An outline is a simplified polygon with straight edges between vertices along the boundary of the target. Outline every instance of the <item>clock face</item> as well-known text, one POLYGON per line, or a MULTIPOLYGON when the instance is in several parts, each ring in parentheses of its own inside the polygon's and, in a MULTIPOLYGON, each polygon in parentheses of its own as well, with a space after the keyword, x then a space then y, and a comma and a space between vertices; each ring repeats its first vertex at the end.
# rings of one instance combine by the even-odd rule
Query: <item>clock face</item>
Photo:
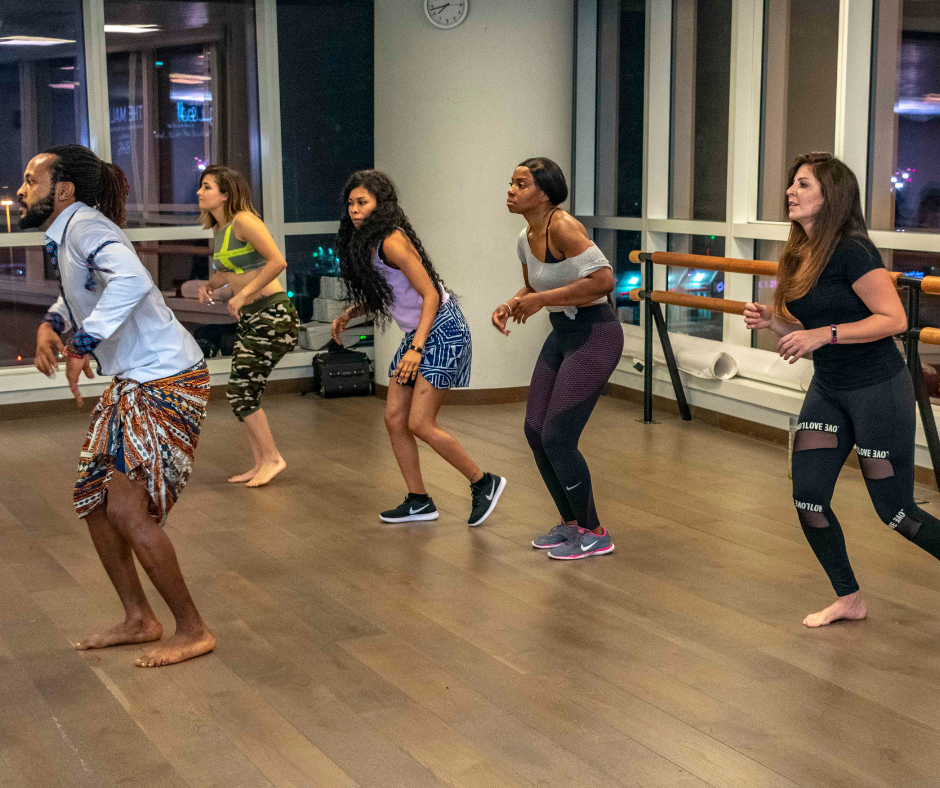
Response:
POLYGON ((450 29, 456 27, 464 21, 468 12, 469 0, 424 0, 425 12, 428 19, 435 26, 444 29, 450 29))

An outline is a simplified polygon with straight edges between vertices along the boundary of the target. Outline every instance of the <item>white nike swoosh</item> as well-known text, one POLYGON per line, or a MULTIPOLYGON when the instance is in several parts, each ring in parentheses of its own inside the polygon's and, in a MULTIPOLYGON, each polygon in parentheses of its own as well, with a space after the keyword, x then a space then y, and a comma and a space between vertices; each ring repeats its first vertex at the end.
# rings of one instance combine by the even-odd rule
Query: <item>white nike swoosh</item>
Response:
POLYGON ((581 484, 581 481, 570 487, 566 487, 566 490, 569 491, 575 488, 581 484))
POLYGON ((430 503, 426 503, 425 505, 417 509, 411 508, 409 513, 412 515, 418 513, 422 511, 430 506, 430 503))
POLYGON ((592 548, 595 544, 596 545, 599 540, 595 540, 595 541, 590 544, 591 545, 586 545, 582 544, 579 549, 583 552, 585 552, 592 548))
POLYGON ((485 496, 487 500, 492 501, 495 491, 496 484, 495 479, 492 481, 492 485, 490 494, 485 496))

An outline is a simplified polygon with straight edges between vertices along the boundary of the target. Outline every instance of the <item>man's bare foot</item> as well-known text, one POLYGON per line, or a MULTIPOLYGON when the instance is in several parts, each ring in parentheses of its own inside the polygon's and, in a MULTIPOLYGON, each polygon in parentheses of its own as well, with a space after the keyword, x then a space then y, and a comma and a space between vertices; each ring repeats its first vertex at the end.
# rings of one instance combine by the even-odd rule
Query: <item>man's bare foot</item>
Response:
POLYGON ((812 628, 824 626, 838 620, 860 620, 866 618, 867 612, 867 606, 859 591, 838 598, 834 603, 823 610, 809 615, 803 620, 803 624, 812 628))
POLYGON ((261 466, 256 466, 247 472, 234 476, 228 479, 228 483, 243 483, 251 480, 256 476, 259 471, 261 466))
POLYGON ((163 633, 162 624, 154 617, 138 621, 126 621, 102 633, 94 635, 74 645, 77 650, 99 649, 124 644, 133 644, 149 642, 160 640, 163 633))
POLYGON ((263 463, 257 474, 245 485, 248 487, 259 487, 265 485, 270 482, 273 478, 287 467, 286 462, 280 456, 276 462, 267 462, 263 463))
POLYGON ((216 644, 216 639, 210 630, 206 629, 200 635, 196 636, 182 634, 178 632, 166 641, 135 661, 135 665, 139 667, 159 667, 177 663, 212 652, 216 644))

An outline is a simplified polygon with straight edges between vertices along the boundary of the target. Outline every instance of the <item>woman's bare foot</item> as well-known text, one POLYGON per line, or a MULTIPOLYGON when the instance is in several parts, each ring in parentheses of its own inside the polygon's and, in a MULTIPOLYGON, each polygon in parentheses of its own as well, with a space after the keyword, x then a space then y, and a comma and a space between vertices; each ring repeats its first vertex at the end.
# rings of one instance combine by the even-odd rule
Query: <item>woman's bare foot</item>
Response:
POLYGON ((241 483, 250 481, 256 476, 259 471, 261 466, 256 466, 247 472, 234 476, 228 479, 228 483, 241 483))
POLYGON ((824 626, 838 620, 860 620, 866 618, 867 608, 860 591, 839 598, 832 604, 823 610, 809 615, 803 620, 803 624, 812 628, 824 626))
POLYGON ((162 624, 154 617, 141 620, 131 621, 127 620, 104 632, 90 637, 74 645, 77 650, 99 649, 124 644, 135 644, 156 641, 162 637, 163 632, 162 624))
POLYGON ((177 633, 163 643, 135 661, 135 665, 139 667, 159 667, 177 663, 212 652, 216 644, 216 639, 210 630, 206 629, 197 636, 186 634, 177 633))
POLYGON ((264 462, 255 476, 245 485, 248 487, 259 487, 267 484, 278 474, 286 468, 286 463, 282 457, 278 457, 277 462, 264 462))

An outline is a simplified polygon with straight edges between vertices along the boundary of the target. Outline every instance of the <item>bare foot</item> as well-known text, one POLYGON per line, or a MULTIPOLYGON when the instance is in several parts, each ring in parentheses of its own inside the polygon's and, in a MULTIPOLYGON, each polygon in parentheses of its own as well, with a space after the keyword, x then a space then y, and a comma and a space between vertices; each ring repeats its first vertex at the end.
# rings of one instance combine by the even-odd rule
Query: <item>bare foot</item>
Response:
POLYGON ((216 639, 210 630, 206 629, 200 635, 195 636, 177 633, 159 646, 153 649, 146 655, 137 659, 134 664, 139 667, 159 667, 177 663, 211 652, 216 644, 216 639))
POLYGON ((142 643, 160 640, 163 633, 162 625, 155 617, 138 621, 126 621, 102 633, 94 635, 74 645, 77 650, 84 650, 105 648, 117 645, 142 643))
POLYGON ((263 486, 270 482, 273 478, 287 467, 286 462, 280 456, 276 462, 264 462, 261 467, 253 479, 252 479, 245 485, 252 488, 263 486))
POLYGON ((840 597, 832 604, 823 610, 809 615, 803 620, 803 624, 812 628, 824 626, 838 620, 860 620, 866 618, 867 612, 866 604, 859 591, 846 596, 840 597))
POLYGON ((260 469, 260 466, 256 466, 247 472, 234 476, 228 479, 228 483, 243 483, 251 480, 256 476, 260 469))

